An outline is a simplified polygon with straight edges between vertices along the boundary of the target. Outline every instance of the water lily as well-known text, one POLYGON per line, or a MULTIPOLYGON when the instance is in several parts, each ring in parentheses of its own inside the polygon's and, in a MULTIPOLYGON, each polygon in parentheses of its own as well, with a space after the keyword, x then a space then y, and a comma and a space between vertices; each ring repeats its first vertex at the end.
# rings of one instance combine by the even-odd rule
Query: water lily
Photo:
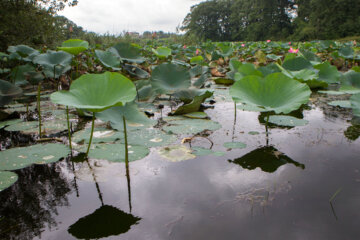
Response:
POLYGON ((200 51, 199 49, 196 49, 196 55, 199 55, 200 51))
POLYGON ((242 47, 245 47, 245 44, 241 44, 242 47))
POLYGON ((291 47, 290 48, 288 52, 291 53, 298 53, 299 51, 299 49, 295 49, 291 47))
POLYGON ((185 45, 184 44, 183 49, 186 49, 188 47, 185 45))
POLYGON ((289 43, 288 41, 288 45, 291 45, 292 44, 291 40, 289 43))
POLYGON ((270 43, 271 41, 272 40, 267 40, 267 43, 270 43))

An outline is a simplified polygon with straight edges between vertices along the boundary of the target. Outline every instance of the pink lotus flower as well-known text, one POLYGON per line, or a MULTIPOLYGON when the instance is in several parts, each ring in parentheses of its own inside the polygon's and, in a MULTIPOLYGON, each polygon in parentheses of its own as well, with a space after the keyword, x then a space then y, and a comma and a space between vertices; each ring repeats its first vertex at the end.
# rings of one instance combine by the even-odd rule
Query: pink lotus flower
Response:
POLYGON ((354 40, 353 43, 354 46, 358 45, 357 44, 356 40, 354 40))
POLYGON ((267 43, 270 43, 271 41, 272 40, 267 40, 267 43))
POLYGON ((288 52, 291 53, 298 53, 299 51, 299 49, 293 49, 291 46, 288 52))
POLYGON ((186 49, 188 47, 185 45, 184 44, 183 49, 186 49))
POLYGON ((241 44, 241 47, 245 47, 245 44, 241 44))
POLYGON ((289 42, 288 41, 288 45, 291 45, 293 43, 289 42))
POLYGON ((196 54, 197 56, 200 52, 200 50, 198 49, 196 49, 196 54))

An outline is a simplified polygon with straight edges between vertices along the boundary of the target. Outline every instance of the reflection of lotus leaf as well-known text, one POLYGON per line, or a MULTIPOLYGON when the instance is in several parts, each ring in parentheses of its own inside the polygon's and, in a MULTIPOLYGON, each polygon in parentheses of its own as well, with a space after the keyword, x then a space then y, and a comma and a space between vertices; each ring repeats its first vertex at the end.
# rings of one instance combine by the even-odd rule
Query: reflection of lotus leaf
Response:
POLYGON ((200 147, 192 147, 193 151, 194 150, 193 154, 195 154, 197 156, 203 156, 210 155, 219 156, 223 156, 227 153, 224 152, 218 151, 212 151, 212 150, 200 147))
POLYGON ((241 166, 246 169, 252 170, 258 167, 263 171, 271 173, 274 172, 281 166, 288 163, 294 164, 294 165, 303 169, 305 168, 305 165, 299 163, 294 161, 272 146, 262 147, 252 151, 244 156, 234 160, 229 160, 229 162, 237 164, 241 166))
POLYGON ((236 82, 230 89, 230 94, 236 102, 241 102, 245 104, 261 107, 268 111, 274 111, 277 113, 288 113, 299 108, 303 104, 308 102, 311 92, 308 86, 290 78, 281 73, 274 73, 263 78, 256 76, 247 76, 236 82))
POLYGON ((167 120, 169 125, 163 127, 164 131, 171 132, 177 134, 194 134, 199 133, 205 130, 215 131, 221 128, 221 125, 217 122, 211 120, 203 119, 191 119, 184 117, 169 117, 164 119, 166 122, 167 120))
POLYGON ((108 108, 115 106, 121 106, 127 102, 131 102, 136 96, 136 91, 135 86, 129 79, 118 73, 106 72, 102 74, 89 74, 83 75, 72 83, 69 91, 59 91, 51 94, 51 100, 55 103, 82 109, 87 109, 93 112, 100 112, 108 108))
POLYGON ((246 148, 247 145, 245 143, 239 142, 226 142, 222 145, 226 148, 241 149, 246 148))
POLYGON ((5 171, 0 171, 0 192, 5 189, 9 187, 13 184, 18 180, 18 177, 16 173, 5 171))
POLYGON ((168 160, 172 162, 178 162, 192 159, 196 158, 196 156, 192 154, 192 150, 184 146, 180 145, 174 145, 176 146, 171 146, 165 147, 159 150, 158 153, 163 157, 168 160))
POLYGON ((19 169, 24 168, 32 164, 43 164, 55 162, 61 158, 67 156, 69 152, 69 148, 64 145, 60 144, 49 143, 51 144, 40 144, 34 145, 27 147, 13 148, 0 152, 0 170, 15 170, 19 169))
POLYGON ((130 214, 124 212, 112 206, 104 205, 91 214, 81 218, 75 223, 69 227, 68 232, 78 239, 98 239, 107 237, 112 236, 116 236, 126 232, 130 230, 131 226, 137 224, 141 218, 136 217, 130 214))

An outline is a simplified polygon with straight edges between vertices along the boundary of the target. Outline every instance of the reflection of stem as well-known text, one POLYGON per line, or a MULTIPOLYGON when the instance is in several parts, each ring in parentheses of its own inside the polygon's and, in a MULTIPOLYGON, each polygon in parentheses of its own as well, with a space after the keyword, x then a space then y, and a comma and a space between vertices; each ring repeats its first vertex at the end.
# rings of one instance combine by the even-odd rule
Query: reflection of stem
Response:
POLYGON ((331 207, 332 212, 337 222, 338 218, 337 216, 334 208, 332 202, 329 202, 331 207))
POLYGON ((269 144, 268 128, 269 114, 269 112, 267 115, 265 129, 266 127, 266 146, 270 145, 269 144))
POLYGON ((88 157, 88 155, 90 148, 93 136, 94 126, 95 116, 95 112, 93 112, 92 122, 91 133, 89 142, 88 147, 86 154, 86 157, 88 157))
POLYGON ((232 141, 234 141, 235 128, 236 124, 237 116, 237 110, 236 103, 234 100, 234 121, 233 128, 232 137, 232 141))
POLYGON ((72 164, 72 168, 74 175, 74 185, 76 192, 76 196, 79 197, 79 192, 77 184, 75 171, 74 162, 72 161, 71 160, 72 164))
POLYGON ((126 173, 128 189, 128 197, 130 213, 131 213, 132 209, 131 200, 131 187, 130 182, 129 167, 128 150, 128 141, 127 136, 126 123, 125 116, 123 116, 123 126, 124 130, 125 148, 125 159, 126 173))
POLYGON ((39 125, 39 137, 41 140, 42 135, 41 134, 41 116, 40 101, 41 84, 42 83, 39 83, 38 86, 37 102, 38 113, 39 125))
POLYGON ((67 122, 68 131, 69 145, 71 153, 72 156, 72 148, 71 133, 70 124, 69 115, 69 111, 68 106, 66 106, 67 122))
POLYGON ((104 206, 102 195, 98 182, 97 182, 95 174, 90 164, 88 159, 86 159, 86 161, 91 172, 94 180, 95 184, 98 194, 99 198, 101 202, 102 206, 104 206))

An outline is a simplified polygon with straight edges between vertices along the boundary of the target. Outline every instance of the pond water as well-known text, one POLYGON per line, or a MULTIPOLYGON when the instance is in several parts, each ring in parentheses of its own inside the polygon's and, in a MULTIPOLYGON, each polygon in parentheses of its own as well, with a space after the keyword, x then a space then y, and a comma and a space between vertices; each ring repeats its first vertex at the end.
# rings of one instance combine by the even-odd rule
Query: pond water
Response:
MULTIPOLYGON (((0 239, 51 239, 56 240, 100 238, 109 239, 217 239, 360 239, 360 139, 344 133, 351 127, 352 112, 325 104, 330 100, 325 94, 313 94, 310 105, 299 114, 310 123, 305 126, 286 128, 270 127, 267 142, 265 126, 258 121, 259 113, 238 110, 234 127, 234 104, 229 101, 217 101, 214 108, 205 111, 212 119, 220 123, 222 128, 211 133, 208 137, 213 143, 212 150, 224 152, 223 156, 210 155, 200 156, 186 161, 172 162, 160 156, 156 148, 152 148, 146 158, 130 163, 128 176, 124 164, 91 159, 87 162, 72 163, 69 158, 47 165, 34 165, 18 171, 19 179, 13 186, 1 192, 0 225, 0 239), (223 146, 224 142, 246 142, 246 149, 228 149, 223 146)), ((208 149, 212 143, 205 138, 199 137, 190 142, 192 147, 200 146, 208 149)), ((190 135, 181 135, 175 144, 181 144, 181 140, 190 135)), ((188 142, 183 146, 190 147, 188 142)))

